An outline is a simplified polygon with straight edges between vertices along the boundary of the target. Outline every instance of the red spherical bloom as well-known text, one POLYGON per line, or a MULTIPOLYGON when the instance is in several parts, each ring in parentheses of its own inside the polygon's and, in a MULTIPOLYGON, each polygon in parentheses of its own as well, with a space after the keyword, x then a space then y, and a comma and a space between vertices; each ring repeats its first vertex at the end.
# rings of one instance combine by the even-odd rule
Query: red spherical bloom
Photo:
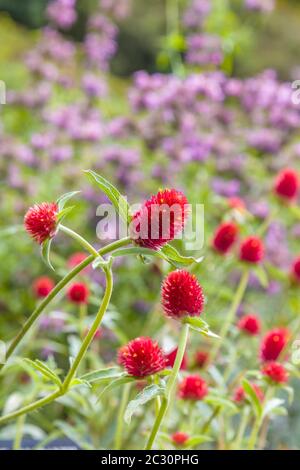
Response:
POLYGON ((263 361, 276 361, 280 354, 286 345, 289 337, 289 332, 284 328, 276 328, 269 331, 264 337, 261 343, 260 350, 260 356, 263 361))
POLYGON ((165 279, 162 285, 162 294, 161 292, 163 310, 167 316, 175 318, 181 318, 185 316, 199 316, 203 310, 204 302, 204 298, 203 291, 195 275, 193 275, 184 270, 177 270, 170 273, 165 279))
POLYGON ((159 372, 165 368, 166 362, 163 352, 157 342, 148 337, 138 337, 119 349, 118 356, 118 362, 125 367, 129 375, 136 377, 145 377, 159 372))
POLYGON ((209 359, 209 355, 208 352, 204 351, 197 351, 195 354, 195 362, 196 366, 200 367, 200 368, 204 367, 207 363, 209 359))
POLYGON ((234 244, 237 238, 238 232, 238 228, 235 223, 227 222, 229 223, 224 223, 219 226, 215 232, 213 240, 213 246, 215 250, 222 254, 226 254, 234 244))
POLYGON ((88 301, 89 294, 89 290, 87 286, 83 283, 73 283, 69 288, 67 292, 68 297, 71 302, 78 303, 78 304, 83 303, 87 303, 88 301))
POLYGON ((174 237, 182 231, 188 216, 187 198, 183 193, 174 189, 166 189, 160 191, 144 203, 141 208, 133 215, 130 230, 132 239, 140 246, 156 250, 160 248, 166 243, 174 239, 174 237))
POLYGON ((240 329, 246 333, 254 336, 259 334, 261 329, 261 323, 259 318, 255 315, 244 315, 239 321, 237 325, 239 329, 240 329))
POLYGON ((198 375, 191 375, 184 378, 179 385, 179 397, 183 399, 190 400, 200 400, 204 398, 208 393, 208 389, 206 381, 198 375))
MULTIPOLYGON (((173 367, 176 357, 178 349, 179 348, 176 348, 174 349, 168 353, 165 354, 166 363, 166 367, 173 367)), ((186 370, 187 368, 187 357, 185 353, 184 355, 181 364, 180 369, 182 370, 186 370)))
POLYGON ((286 383, 288 380, 288 373, 283 365, 277 362, 272 361, 267 363, 262 366, 262 373, 274 382, 277 383, 286 383))
POLYGON ((300 256, 294 260, 294 261, 292 265, 291 272, 292 279, 297 282, 300 283, 300 256))
POLYGON ((296 171, 292 169, 283 169, 278 175, 275 182, 274 189, 277 195, 287 200, 291 200, 296 198, 299 190, 299 179, 298 175, 296 171))
MULTIPOLYGON (((233 400, 237 403, 241 403, 245 401, 246 399, 246 394, 244 388, 241 386, 235 390, 233 397, 233 400)), ((264 394, 261 388, 256 384, 251 384, 251 385, 257 396, 260 401, 262 402, 264 398, 264 394)))
POLYGON ((180 446, 185 444, 188 440, 189 439, 189 435, 183 432, 174 432, 171 437, 173 444, 177 445, 175 446, 180 446))
POLYGON ((263 243, 258 237, 252 236, 247 238, 242 242, 242 243, 240 247, 240 259, 247 262, 252 263, 257 263, 261 262, 264 256, 264 247, 263 243))
POLYGON ((47 297, 47 296, 51 291, 54 287, 55 285, 54 281, 50 278, 46 276, 43 276, 36 279, 33 284, 33 291, 36 297, 40 298, 47 297))
POLYGON ((25 216, 24 221, 25 228, 32 238, 34 238, 40 245, 46 240, 54 236, 56 231, 57 221, 58 207, 56 203, 51 203, 45 202, 40 204, 36 204, 28 210, 25 216))

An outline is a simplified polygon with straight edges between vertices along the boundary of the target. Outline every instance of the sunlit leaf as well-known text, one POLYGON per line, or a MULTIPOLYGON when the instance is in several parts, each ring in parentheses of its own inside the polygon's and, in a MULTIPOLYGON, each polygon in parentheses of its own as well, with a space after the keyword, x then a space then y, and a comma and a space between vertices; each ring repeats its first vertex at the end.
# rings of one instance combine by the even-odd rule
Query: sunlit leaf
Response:
POLYGON ((155 398, 164 395, 166 389, 156 384, 152 384, 144 388, 134 399, 130 401, 127 407, 124 415, 124 419, 127 424, 129 424, 132 416, 139 407, 144 405, 155 398))

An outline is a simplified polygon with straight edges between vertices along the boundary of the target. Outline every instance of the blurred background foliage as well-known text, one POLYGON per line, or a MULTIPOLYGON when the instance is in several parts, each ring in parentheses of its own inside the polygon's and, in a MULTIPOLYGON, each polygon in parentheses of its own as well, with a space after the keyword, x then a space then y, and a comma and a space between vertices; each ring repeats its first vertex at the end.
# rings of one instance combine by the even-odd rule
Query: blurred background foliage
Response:
MULTIPOLYGON (((235 58, 234 69, 235 75, 243 77, 256 74, 267 68, 275 68, 279 73, 281 79, 290 79, 291 70, 298 65, 299 51, 298 37, 299 33, 300 4, 299 0, 277 0, 276 9, 270 14, 261 16, 248 14, 242 19, 242 23, 236 24, 237 31, 241 34, 241 26, 247 28, 249 21, 254 29, 246 32, 251 35, 251 40, 240 44, 241 52, 235 58)), ((119 25, 118 52, 112 63, 112 72, 118 75, 127 76, 139 69, 154 71, 157 66, 157 54, 161 45, 161 38, 165 35, 166 27, 166 0, 133 0, 133 14, 119 25)), ((35 31, 46 24, 45 9, 49 0, 0 0, 0 11, 5 12, 24 27, 32 30, 32 34, 22 34, 10 20, 1 18, 0 27, 0 36, 1 44, 6 44, 0 50, 0 68, 9 52, 17 51, 21 53, 25 49, 30 36, 34 39, 35 31)), ((95 5, 95 0, 80 0, 77 7, 79 15, 78 21, 68 34, 79 41, 83 37, 87 16, 93 9, 95 5)), ((234 17, 230 17, 227 12, 226 17, 215 18, 213 27, 219 34, 222 29, 233 31, 234 26, 234 17)), ((227 2, 222 0, 220 4, 220 10, 227 2)))

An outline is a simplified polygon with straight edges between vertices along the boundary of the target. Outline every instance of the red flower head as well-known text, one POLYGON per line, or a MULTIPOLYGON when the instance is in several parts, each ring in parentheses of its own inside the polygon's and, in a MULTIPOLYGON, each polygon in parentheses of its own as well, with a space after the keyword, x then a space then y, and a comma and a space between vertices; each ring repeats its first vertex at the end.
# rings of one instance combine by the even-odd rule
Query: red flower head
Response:
POLYGON ((136 212, 132 217, 131 237, 137 245, 156 250, 160 248, 166 243, 174 239, 174 237, 182 231, 188 216, 187 199, 183 193, 174 189, 166 189, 160 191, 154 195, 142 205, 141 209, 136 212))
POLYGON ((174 432, 171 437, 173 444, 177 445, 175 446, 180 446, 185 444, 187 442, 189 438, 188 434, 187 434, 183 432, 174 432))
POLYGON ((157 342, 148 337, 138 337, 119 349, 118 356, 118 362, 125 367, 129 375, 136 377, 145 377, 159 372, 165 368, 166 362, 163 352, 157 342))
MULTIPOLYGON (((166 363, 166 367, 173 367, 176 357, 178 348, 176 348, 174 349, 168 353, 165 354, 166 363)), ((184 355, 181 363, 180 370, 186 370, 187 368, 187 357, 185 353, 184 355)))
POLYGON ((205 380, 198 375, 191 375, 184 378, 179 385, 179 397, 183 399, 190 400, 201 400, 206 396, 208 392, 208 388, 205 380))
POLYGON ((195 362, 196 366, 200 367, 200 368, 204 367, 207 363, 209 359, 209 355, 208 352, 204 351, 197 351, 195 354, 195 362))
POLYGON ((291 274, 293 280, 299 283, 300 283, 300 256, 294 260, 294 261, 292 265, 291 274))
POLYGON ((228 222, 229 223, 224 223, 220 225, 215 232, 213 240, 213 246, 215 250, 222 254, 226 254, 234 244, 237 238, 238 232, 238 227, 234 223, 228 222))
POLYGON ((261 323, 259 318, 255 315, 244 315, 239 321, 237 327, 246 333, 254 336, 259 334, 261 329, 261 323))
MULTIPOLYGON (((244 388, 241 386, 237 388, 234 393, 233 400, 237 403, 241 403, 245 401, 246 399, 246 394, 244 388)), ((251 384, 251 385, 257 396, 260 401, 262 402, 264 398, 264 394, 260 387, 256 384, 251 384)))
POLYGON ((297 172, 292 169, 283 169, 278 175, 275 182, 274 190, 277 195, 287 200, 292 200, 296 198, 299 190, 299 178, 297 172))
POLYGON ((185 316, 199 316, 203 310, 204 302, 204 297, 202 289, 195 275, 193 275, 184 270, 177 270, 170 273, 165 279, 162 285, 162 294, 161 292, 163 310, 167 316, 175 318, 181 318, 185 316))
POLYGON ((47 297, 47 296, 51 291, 54 287, 55 285, 54 281, 50 278, 46 276, 43 276, 36 279, 33 284, 33 291, 36 297, 40 298, 47 297))
POLYGON ((73 283, 69 288, 67 292, 68 297, 71 302, 79 304, 82 303, 87 303, 88 301, 89 294, 89 290, 87 286, 83 283, 73 283))
POLYGON ((269 331, 264 337, 261 344, 260 349, 260 356, 263 361, 276 361, 282 351, 286 345, 289 337, 289 332, 284 328, 276 328, 269 331))
POLYGON ((262 366, 262 373, 269 378, 272 382, 279 383, 286 383, 288 380, 288 373, 285 368, 284 366, 277 362, 272 361, 267 363, 262 366))
POLYGON ((264 256, 264 247, 263 243, 258 237, 252 236, 247 238, 242 242, 242 243, 240 247, 240 259, 247 262, 252 263, 257 263, 261 262, 264 256))
POLYGON ((25 229, 30 235, 33 238, 40 244, 49 238, 51 238, 55 235, 57 222, 58 207, 56 203, 49 203, 45 202, 40 204, 35 204, 32 208, 31 206, 25 215, 24 220, 25 229))

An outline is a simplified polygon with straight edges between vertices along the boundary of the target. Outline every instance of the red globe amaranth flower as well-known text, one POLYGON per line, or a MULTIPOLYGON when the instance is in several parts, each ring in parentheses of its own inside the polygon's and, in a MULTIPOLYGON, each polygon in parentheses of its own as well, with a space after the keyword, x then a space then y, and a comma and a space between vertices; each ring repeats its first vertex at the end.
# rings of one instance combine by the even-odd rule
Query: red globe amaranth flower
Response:
POLYGON ((47 295, 51 292, 55 285, 54 281, 50 278, 46 276, 43 276, 36 279, 33 284, 33 291, 36 297, 41 298, 47 297, 47 295))
POLYGON ((300 256, 294 260, 294 261, 292 265, 291 272, 291 274, 292 280, 297 281, 295 282, 300 283, 300 256))
POLYGON ((288 373, 284 366, 281 364, 277 362, 272 361, 267 363, 262 366, 262 373, 269 378, 272 382, 278 383, 286 383, 288 380, 288 373))
MULTIPOLYGON (((178 349, 179 348, 176 348, 174 349, 168 353, 165 353, 166 365, 166 367, 173 367, 176 357, 178 349)), ((180 370, 186 370, 187 368, 187 357, 185 353, 184 355, 181 363, 180 370)))
POLYGON ((252 263, 259 263, 263 260, 264 256, 264 247, 263 243, 258 237, 252 236, 247 238, 242 242, 242 243, 240 247, 240 259, 247 262, 252 263))
POLYGON ((289 333, 287 329, 283 328, 276 328, 271 330, 266 334, 262 340, 260 348, 260 356, 263 361, 276 361, 282 351, 286 345, 289 337, 289 333))
POLYGON ((202 368, 207 364, 209 359, 209 355, 208 352, 204 351, 196 351, 195 356, 195 365, 201 368, 202 368))
MULTIPOLYGON (((246 394, 244 388, 241 386, 235 390, 233 397, 233 400, 237 403, 241 403, 245 401, 246 399, 246 394)), ((251 384, 251 385, 257 396, 260 401, 262 402, 264 398, 264 394, 261 388, 256 384, 251 384)))
POLYGON ((162 304, 164 312, 167 316, 175 318, 181 318, 185 316, 199 316, 203 310, 204 302, 204 298, 203 291, 195 275, 193 275, 184 270, 177 270, 170 273, 165 279, 162 285, 161 297, 162 299, 162 304))
POLYGON ((191 375, 186 377, 180 382, 179 387, 179 397, 183 399, 190 400, 200 400, 204 398, 208 393, 208 388, 205 380, 198 375, 191 375))
POLYGON ((166 362, 163 352, 157 342, 148 337, 138 337, 119 349, 118 356, 118 363, 124 366, 129 375, 136 377, 145 377, 159 372, 165 368, 166 362))
POLYGON ((69 288, 67 292, 68 297, 71 302, 79 304, 82 303, 87 303, 88 301, 89 294, 89 290, 85 283, 73 283, 69 288))
POLYGON ((255 315, 244 315, 239 321, 237 325, 239 329, 250 335, 254 336, 259 334, 261 330, 261 323, 259 318, 255 315))
POLYGON ((29 209, 25 215, 24 220, 25 229, 30 235, 33 238, 40 244, 49 238, 51 238, 55 235, 57 222, 58 207, 56 203, 51 203, 45 202, 40 204, 36 204, 29 209))
POLYGON ((299 190, 299 177, 296 171, 288 168, 281 171, 278 175, 275 182, 274 189, 275 193, 279 196, 287 200, 292 200, 296 198, 299 190))
POLYGON ((180 446, 185 444, 188 440, 189 439, 189 435, 187 433, 181 432, 174 432, 171 437, 173 444, 177 445, 175 446, 180 446))
POLYGON ((188 216, 187 198, 183 193, 174 189, 166 189, 160 191, 154 195, 142 205, 141 209, 133 215, 130 229, 131 233, 131 238, 140 246, 156 250, 160 248, 166 243, 174 239, 174 237, 182 231, 188 216))
POLYGON ((222 254, 226 254, 230 249, 233 245, 237 239, 238 232, 238 228, 236 224, 229 222, 221 224, 216 230, 213 239, 213 246, 216 251, 222 254))

